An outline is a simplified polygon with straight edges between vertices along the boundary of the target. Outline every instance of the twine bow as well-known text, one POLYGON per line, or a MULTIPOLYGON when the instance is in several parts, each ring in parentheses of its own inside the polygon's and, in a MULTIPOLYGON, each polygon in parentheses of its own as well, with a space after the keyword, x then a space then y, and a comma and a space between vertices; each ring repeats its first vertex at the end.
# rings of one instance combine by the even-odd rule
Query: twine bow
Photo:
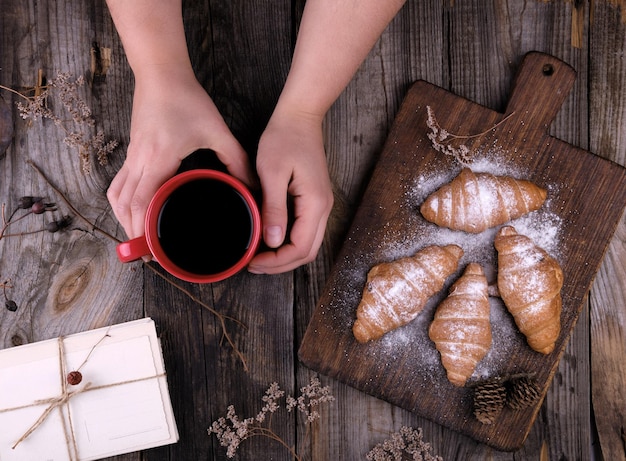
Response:
MULTIPOLYGON (((66 377, 67 372, 66 368, 64 344, 63 336, 58 338, 59 359, 59 363, 62 391, 60 396, 48 399, 38 400, 28 406, 36 406, 44 404, 50 404, 35 422, 11 448, 14 449, 37 429, 47 418, 54 409, 58 408, 63 414, 63 406, 68 404, 71 397, 84 392, 90 388, 91 383, 86 383, 82 388, 71 391, 68 388, 66 377)), ((69 422, 69 428, 65 418, 62 416, 63 429, 69 455, 71 460, 78 459, 78 451, 71 421, 71 413, 68 405, 67 411, 69 422)))
MULTIPOLYGON (((138 382, 155 379, 165 376, 163 373, 143 378, 139 378, 115 383, 98 386, 93 386, 91 382, 87 382, 84 386, 75 390, 70 390, 66 379, 67 373, 67 368, 65 358, 64 337, 60 336, 57 341, 59 353, 59 365, 62 391, 59 396, 46 399, 37 400, 30 404, 17 407, 0 410, 1 413, 47 404, 48 406, 40 416, 12 447, 14 449, 40 427, 52 412, 57 408, 61 412, 63 429, 65 439, 70 461, 79 461, 78 449, 71 419, 71 413, 69 405, 70 398, 88 391, 113 387, 138 382), (67 420, 63 412, 66 407, 67 415, 67 420)), ((86 363, 96 347, 108 336, 108 331, 92 348, 87 357, 77 370, 81 368, 86 363)))

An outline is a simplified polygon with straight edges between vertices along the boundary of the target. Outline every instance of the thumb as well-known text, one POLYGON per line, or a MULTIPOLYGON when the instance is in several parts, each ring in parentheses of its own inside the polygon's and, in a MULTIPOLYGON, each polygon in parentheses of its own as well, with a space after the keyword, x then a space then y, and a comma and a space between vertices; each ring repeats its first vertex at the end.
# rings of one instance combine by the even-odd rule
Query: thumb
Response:
POLYGON ((277 178, 273 178, 265 181, 261 178, 263 189, 262 218, 263 228, 263 239, 267 246, 274 248, 281 246, 285 238, 286 229, 288 220, 287 195, 288 183, 282 182, 277 178))

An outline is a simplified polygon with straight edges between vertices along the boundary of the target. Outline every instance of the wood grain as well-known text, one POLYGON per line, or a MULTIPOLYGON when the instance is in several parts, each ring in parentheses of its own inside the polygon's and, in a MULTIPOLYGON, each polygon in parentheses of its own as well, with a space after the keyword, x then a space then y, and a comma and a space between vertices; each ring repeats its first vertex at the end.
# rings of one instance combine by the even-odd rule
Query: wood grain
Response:
MULTIPOLYGON (((592 402, 598 434, 598 444, 604 459, 626 459, 626 405, 623 392, 617 391, 626 387, 626 370, 623 352, 626 347, 624 336, 626 329, 626 287, 623 283, 626 279, 626 216, 622 216, 615 235, 611 242, 590 294, 590 336, 591 374, 598 377, 592 380, 592 402)), ((596 2, 594 20, 590 27, 591 44, 590 77, 590 147, 599 155, 624 165, 626 161, 626 104, 621 96, 626 90, 626 62, 614 50, 626 50, 626 28, 624 24, 626 9, 622 4, 621 11, 603 2, 596 2)))

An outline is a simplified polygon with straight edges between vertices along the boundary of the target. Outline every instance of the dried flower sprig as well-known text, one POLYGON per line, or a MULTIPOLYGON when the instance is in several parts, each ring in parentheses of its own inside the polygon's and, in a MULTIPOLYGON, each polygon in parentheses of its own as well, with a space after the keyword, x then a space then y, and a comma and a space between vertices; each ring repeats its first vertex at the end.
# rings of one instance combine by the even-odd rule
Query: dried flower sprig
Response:
MULTIPOLYGON (((279 410, 280 406, 279 402, 286 394, 275 381, 268 388, 262 398, 264 405, 258 414, 254 417, 242 419, 237 416, 233 405, 228 406, 226 417, 222 417, 212 423, 208 430, 208 435, 215 434, 221 445, 227 448, 227 457, 233 458, 242 442, 254 436, 263 436, 278 442, 291 452, 296 460, 300 460, 298 454, 272 429, 263 425, 273 413, 279 410)), ((313 377, 308 385, 300 389, 301 394, 297 398, 286 396, 286 408, 288 412, 296 409, 304 415, 307 423, 311 423, 320 417, 317 407, 323 403, 334 401, 334 397, 330 394, 330 387, 322 386, 319 378, 313 377)))
POLYGON ((464 166, 468 166, 472 162, 474 153, 464 144, 459 144, 456 148, 450 143, 455 140, 465 140, 480 137, 490 132, 506 121, 514 112, 510 113, 499 122, 487 130, 480 133, 469 135, 460 135, 451 133, 446 129, 441 127, 431 106, 427 106, 427 125, 430 130, 427 136, 431 143, 433 148, 438 152, 451 156, 456 159, 458 163, 464 166))
MULTIPOLYGON (((95 156, 100 165, 107 165, 109 156, 119 144, 114 140, 106 140, 102 130, 97 130, 94 135, 95 120, 89 107, 80 94, 80 88, 85 85, 82 75, 75 79, 68 73, 60 73, 46 84, 38 82, 33 95, 25 94, 8 87, 0 85, 0 89, 6 90, 20 96, 23 100, 16 103, 21 117, 26 120, 36 121, 44 119, 48 119, 65 132, 64 144, 78 149, 80 162, 83 172, 87 174, 91 172, 91 156, 95 156), (70 120, 66 120, 60 115, 51 110, 48 104, 48 99, 56 93, 65 112, 70 115, 70 120)), ((42 72, 38 80, 42 80, 42 72)))
POLYGON ((427 135, 431 142, 433 147, 436 151, 453 157, 462 165, 467 165, 470 161, 470 149, 464 144, 462 144, 457 147, 453 147, 449 142, 451 138, 456 139, 450 133, 439 125, 433 110, 430 106, 427 106, 427 125, 430 131, 427 135))
POLYGON ((331 394, 328 386, 322 388, 320 381, 317 377, 313 377, 308 385, 301 388, 300 391, 300 395, 296 398, 288 396, 286 400, 288 412, 297 409, 301 414, 305 416, 307 422, 312 422, 319 419, 320 415, 317 409, 321 404, 335 400, 331 394))
POLYGON ((389 438, 381 443, 377 444, 366 456, 366 460, 371 461, 400 461, 404 460, 427 461, 443 461, 442 457, 432 454, 432 449, 431 445, 423 440, 423 432, 421 428, 414 429, 406 426, 402 426, 399 432, 392 433, 389 438))

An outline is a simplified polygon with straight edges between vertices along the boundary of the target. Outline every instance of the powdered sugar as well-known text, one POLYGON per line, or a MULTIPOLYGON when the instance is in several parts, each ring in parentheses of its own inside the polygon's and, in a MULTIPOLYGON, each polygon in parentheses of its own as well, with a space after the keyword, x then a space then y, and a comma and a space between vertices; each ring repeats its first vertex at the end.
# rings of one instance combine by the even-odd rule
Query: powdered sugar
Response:
MULTIPOLYGON (((542 207, 538 210, 506 223, 516 228, 519 233, 527 236, 539 246, 558 259, 560 254, 559 247, 561 230, 563 225, 562 218, 552 211, 553 205, 550 197, 556 192, 557 185, 548 185, 548 197, 542 207)), ((426 222, 422 228, 427 231, 427 235, 421 234, 424 240, 430 241, 434 244, 451 243, 458 244, 466 251, 466 260, 468 255, 476 256, 480 254, 484 256, 490 251, 486 249, 493 240, 497 228, 491 228, 479 234, 470 234, 463 232, 450 230, 426 222)), ((435 191, 451 181, 459 172, 441 172, 431 171, 420 174, 406 190, 405 199, 414 206, 420 206, 427 197, 435 191)), ((471 169, 476 173, 489 173, 496 176, 507 176, 519 179, 525 179, 528 175, 527 170, 506 162, 500 158, 498 151, 492 151, 489 155, 485 154, 471 164, 471 169)), ((488 186, 480 189, 480 200, 487 209, 494 206, 492 199, 494 193, 489 191, 488 186)), ((476 262, 491 262, 494 258, 480 258, 476 262)))
MULTIPOLYGON (((376 230, 370 229, 364 238, 377 242, 372 254, 365 254, 346 256, 350 261, 343 266, 342 280, 349 280, 348 286, 333 289, 345 291, 332 301, 350 308, 344 311, 345 317, 341 318, 337 328, 351 328, 354 318, 354 309, 359 303, 367 273, 372 267, 371 261, 391 261, 409 256, 428 245, 459 245, 464 251, 457 273, 447 280, 445 288, 431 298, 422 312, 411 322, 386 334, 380 339, 367 344, 367 353, 382 363, 401 363, 404 369, 420 375, 422 380, 435 382, 446 377, 439 355, 428 335, 428 329, 436 308, 446 295, 449 287, 468 263, 477 261, 483 268, 490 284, 495 284, 497 272, 497 254, 493 244, 497 228, 492 228, 477 234, 456 231, 440 227, 425 220, 418 211, 427 196, 454 178, 459 172, 431 169, 419 173, 414 180, 405 184, 403 197, 394 204, 400 211, 395 218, 403 220, 403 225, 399 226, 388 223, 376 230)), ((472 379, 497 375, 504 369, 516 368, 510 362, 510 353, 517 347, 526 347, 525 339, 516 327, 512 317, 508 312, 499 298, 490 298, 493 344, 486 357, 480 362, 472 379)), ((552 209, 551 195, 559 185, 544 185, 548 190, 548 198, 541 209, 505 224, 515 227, 518 232, 528 237, 558 260, 561 254, 560 235, 563 224, 562 220, 552 209)), ((491 156, 486 155, 479 158, 471 166, 473 171, 524 179, 529 176, 526 170, 502 159, 495 150, 491 156)))
POLYGON ((529 237, 535 244, 543 249, 549 254, 559 260, 561 256, 560 234, 563 226, 563 221, 560 216, 550 211, 550 204, 547 203, 543 205, 546 209, 539 210, 519 218, 510 224, 518 231, 518 233, 529 237))
MULTIPOLYGON (((326 319, 320 324, 341 338, 338 351, 345 350, 344 360, 356 362, 357 357, 353 355, 358 350, 358 365, 367 369, 370 380, 364 387, 379 390, 381 380, 408 379, 427 390, 428 397, 448 396, 449 388, 440 385, 448 380, 439 353, 427 333, 437 307, 447 294, 450 286, 470 262, 480 263, 490 284, 495 284, 497 272, 497 254, 493 243, 498 227, 475 234, 443 228, 424 220, 418 208, 430 194, 457 176, 461 168, 444 169, 432 163, 426 168, 407 177, 394 192, 393 196, 379 202, 368 203, 367 213, 373 217, 371 221, 357 219, 346 241, 333 279, 318 311, 326 319), (450 244, 459 245, 464 251, 457 272, 447 279, 443 289, 430 298, 419 315, 407 324, 393 330, 377 340, 355 346, 350 343, 356 311, 366 285, 367 274, 375 264, 394 261, 411 256, 428 245, 444 246, 450 244)), ((510 359, 518 356, 520 349, 529 349, 526 341, 500 299, 491 297, 490 302, 490 314, 493 343, 487 354, 479 363, 470 381, 524 370, 525 364, 510 359)), ((548 190, 548 197, 542 208, 505 224, 514 227, 519 233, 527 236, 558 260, 564 252, 560 240, 564 222, 558 214, 559 205, 553 201, 563 184, 539 184, 548 190)), ((522 179, 537 177, 494 148, 491 152, 483 151, 470 166, 472 171, 522 179)), ((386 296, 405 298, 405 286, 397 292, 391 291, 386 296)))

